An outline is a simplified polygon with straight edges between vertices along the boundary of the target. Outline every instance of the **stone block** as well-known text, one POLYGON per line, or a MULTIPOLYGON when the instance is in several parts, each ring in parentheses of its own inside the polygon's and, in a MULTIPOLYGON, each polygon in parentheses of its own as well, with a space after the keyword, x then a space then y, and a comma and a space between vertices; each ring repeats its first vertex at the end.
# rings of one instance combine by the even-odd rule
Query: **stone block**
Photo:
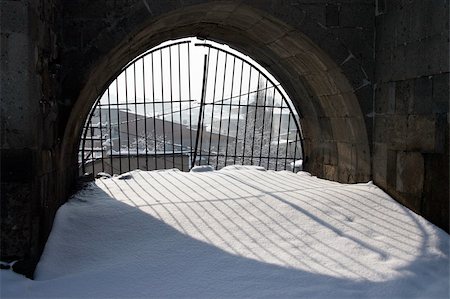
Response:
POLYGON ((280 40, 275 40, 275 41, 267 45, 267 47, 273 51, 275 55, 276 55, 282 58, 286 58, 294 56, 299 52, 299 49, 293 48, 292 48, 281 43, 280 40))
POLYGON ((2 175, 1 194, 1 199, 0 203, 1 207, 1 234, 2 238, 1 247, 1 260, 13 260, 22 258, 29 253, 32 230, 31 222, 33 206, 31 202, 32 192, 32 183, 19 183, 13 182, 4 183, 2 175))
POLYGON ((370 179, 371 173, 371 160, 370 153, 369 144, 360 143, 355 145, 355 153, 356 173, 356 181, 361 182, 366 182, 370 179), (358 156, 357 158, 356 156, 357 154, 358 156))
POLYGON ((387 158, 386 167, 387 165, 386 172, 386 185, 387 187, 395 190, 396 188, 397 172, 397 151, 393 150, 388 147, 387 148, 387 158))
POLYGON ((407 114, 414 99, 414 81, 412 80, 406 80, 404 81, 400 81, 396 83, 395 95, 395 112, 399 114, 407 114))
POLYGON ((387 174, 387 146, 383 143, 375 143, 374 145, 373 156, 373 178, 375 183, 377 184, 381 184, 382 186, 386 186, 387 174))
POLYGON ((391 149, 395 149, 404 150, 406 147, 406 142, 408 127, 408 117, 405 115, 383 115, 385 116, 380 115, 375 118, 374 133, 374 138, 375 142, 382 142, 387 144, 391 149))
POLYGON ((329 70, 327 74, 331 77, 338 89, 340 94, 349 93, 354 91, 352 84, 341 69, 337 69, 329 70))
POLYGON ((426 77, 417 78, 414 83, 414 99, 411 112, 415 114, 427 114, 431 113, 432 109, 432 82, 433 82, 431 77, 426 76, 426 77))
POLYGON ((422 204, 422 213, 430 220, 448 232, 449 232, 449 185, 449 156, 445 154, 424 154, 425 170, 426 175, 424 179, 424 194, 422 204))
POLYGON ((336 181, 338 180, 338 167, 335 165, 330 165, 324 164, 323 167, 323 175, 325 179, 336 181))
POLYGON ((338 28, 334 28, 323 34, 320 39, 316 41, 317 46, 321 48, 322 50, 328 52, 326 53, 333 61, 332 65, 336 64, 336 68, 345 62, 346 63, 350 61, 348 59, 350 55, 350 51, 347 44, 347 40, 348 36, 346 35, 342 35, 338 28), (332 49, 331 51, 328 49, 332 49))
POLYGON ((339 26, 340 22, 340 5, 332 4, 327 4, 325 7, 325 16, 326 26, 330 27, 335 26, 339 26))
POLYGON ((272 19, 263 18, 257 23, 247 30, 247 32, 251 37, 261 41, 265 44, 270 43, 278 39, 290 31, 290 28, 286 25, 272 19))
POLYGON ((28 9, 29 9, 27 1, 0 1, 0 27, 2 32, 7 32, 26 33, 28 29, 27 23, 28 17, 28 9))
POLYGON ((373 12, 374 8, 372 3, 368 4, 369 3, 350 3, 346 4, 342 4, 340 7, 340 26, 347 28, 367 28, 371 29, 374 23, 375 16, 373 12))
POLYGON ((435 114, 435 120, 436 118, 435 125, 436 123, 435 130, 435 145, 434 152, 437 153, 443 154, 449 151, 449 124, 448 113, 444 113, 440 114, 435 114))
POLYGON ((395 109, 395 100, 396 86, 396 82, 394 81, 393 81, 386 83, 388 84, 387 95, 387 101, 386 99, 387 105, 387 112, 390 113, 394 113, 395 109))
POLYGON ((354 146, 350 143, 338 142, 337 145, 339 155, 338 166, 338 177, 340 182, 353 183, 356 181, 356 154, 354 146))
POLYGON ((313 89, 315 94, 318 96, 339 94, 340 92, 333 79, 323 74, 307 74, 302 76, 303 79, 309 83, 309 84, 313 89))
POLYGON ((382 114, 387 113, 388 109, 388 98, 389 84, 381 82, 378 82, 374 91, 375 93, 375 101, 374 105, 375 109, 375 113, 380 114, 382 114))
POLYGON ((396 189, 398 192, 411 193, 409 194, 419 195, 423 192, 424 174, 424 160, 422 154, 418 152, 409 152, 399 151, 397 154, 397 168, 396 189))
POLYGON ((411 151, 430 152, 434 152, 435 148, 435 129, 436 125, 434 116, 426 115, 408 115, 407 144, 407 149, 411 151))
POLYGON ((337 165, 338 163, 338 156, 336 144, 333 142, 324 142, 323 144, 322 142, 323 152, 323 163, 330 166, 333 165, 337 165))
POLYGON ((450 84, 449 77, 449 73, 444 73, 446 74, 434 75, 432 78, 432 87, 433 85, 432 94, 432 113, 448 113, 449 111, 450 84))
POLYGON ((331 118, 330 120, 333 133, 334 140, 338 141, 339 142, 352 142, 356 141, 355 134, 350 123, 351 121, 352 120, 347 117, 342 117, 344 118, 331 118))

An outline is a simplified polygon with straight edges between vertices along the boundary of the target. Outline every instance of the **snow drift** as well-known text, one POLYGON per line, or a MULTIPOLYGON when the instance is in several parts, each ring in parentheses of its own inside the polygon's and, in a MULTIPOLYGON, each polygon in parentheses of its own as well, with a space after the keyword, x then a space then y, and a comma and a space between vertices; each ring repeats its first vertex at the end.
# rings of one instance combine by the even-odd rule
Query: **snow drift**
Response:
POLYGON ((218 297, 395 298, 446 298, 449 294, 449 235, 399 204, 372 183, 348 185, 319 179, 303 172, 298 173, 267 171, 257 167, 232 167, 210 172, 205 168, 189 173, 174 170, 145 172, 137 170, 118 177, 99 179, 79 192, 58 210, 53 229, 36 272, 36 281, 28 280, 10 271, 1 271, 2 297, 75 297, 121 297, 218 297))

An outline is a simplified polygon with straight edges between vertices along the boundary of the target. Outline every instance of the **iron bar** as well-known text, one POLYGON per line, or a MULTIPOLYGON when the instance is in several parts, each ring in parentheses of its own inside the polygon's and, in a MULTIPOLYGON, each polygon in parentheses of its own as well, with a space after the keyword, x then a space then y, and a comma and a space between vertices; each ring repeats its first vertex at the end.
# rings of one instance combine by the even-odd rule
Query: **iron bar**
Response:
POLYGON ((202 114, 204 105, 201 105, 205 102, 206 87, 207 65, 207 56, 205 53, 204 62, 203 78, 202 83, 202 89, 200 107, 199 117, 198 121, 196 139, 193 161, 192 160, 192 165, 195 165, 195 163, 197 155, 198 145, 199 141, 200 127, 202 124, 202 114))
MULTIPOLYGON (((244 131, 243 140, 242 162, 242 164, 245 164, 245 160, 244 157, 246 145, 247 136, 248 118, 248 105, 246 108, 246 115, 244 131)), ((251 86, 252 70, 253 69, 250 65, 249 73, 249 77, 248 90, 249 91, 251 86)), ((250 98, 250 93, 248 93, 247 96, 247 105, 249 104, 250 98)))
POLYGON ((238 114, 237 112, 238 117, 236 127, 235 147, 234 151, 233 164, 236 164, 237 153, 238 139, 239 129, 241 109, 241 103, 242 95, 241 97, 242 91, 243 73, 244 65, 244 61, 241 61, 240 81, 239 88, 238 108, 238 114))
MULTIPOLYGON (((179 100, 179 116, 180 118, 179 123, 180 137, 180 141, 181 146, 180 148, 182 157, 183 155, 183 127, 182 123, 183 121, 181 108, 182 110, 182 104, 181 100, 182 96, 182 90, 181 92, 182 87, 181 82, 181 61, 180 48, 180 44, 177 45, 178 61, 178 80, 179 100)), ((184 165, 181 161, 181 170, 184 171, 184 165)))
MULTIPOLYGON (((135 131, 137 136, 136 139, 136 157, 137 155, 136 161, 137 169, 139 169, 139 142, 138 129, 138 125, 139 125, 137 117, 138 117, 137 100, 136 80, 136 63, 133 63, 133 72, 134 72, 133 76, 134 90, 135 118, 135 131)), ((145 120, 145 115, 144 117, 144 122, 145 120)))
MULTIPOLYGON (((274 114, 275 106, 274 108, 274 104, 271 108, 271 113, 270 130, 269 136, 268 153, 267 167, 269 170, 270 166, 270 159, 272 135, 273 128, 274 114)), ((274 90, 272 100, 273 104, 275 103, 275 99, 276 91, 274 87, 274 90)))
POLYGON ((97 100, 86 120, 80 144, 80 166, 82 171, 95 173, 105 170, 109 161, 111 174, 120 173, 145 166, 146 170, 173 167, 177 167, 184 171, 189 169, 195 165, 207 163, 218 169, 231 163, 261 165, 269 169, 288 168, 288 159, 293 161, 292 170, 296 170, 297 150, 303 158, 302 136, 299 124, 299 118, 294 107, 283 91, 279 83, 271 79, 270 75, 249 59, 219 47, 208 44, 194 44, 198 46, 207 47, 207 53, 203 59, 203 75, 191 80, 197 74, 191 64, 196 68, 201 66, 196 57, 198 51, 191 51, 191 41, 184 40, 164 45, 146 52, 127 64, 120 75, 111 81, 110 85, 97 100), (194 91, 200 95, 199 104, 192 104, 194 91), (132 94, 130 88, 134 88, 134 99, 129 98, 132 94), (211 128, 208 136, 205 130, 207 125, 211 128), (147 114, 153 109, 152 120, 147 114), (117 121, 113 121, 113 114, 117 114, 117 121), (123 169, 122 163, 127 163, 127 169, 123 169), (193 122, 198 124, 194 133, 193 122), (109 133, 109 140, 105 136, 104 131, 109 133), (295 143, 290 142, 295 133, 295 143), (150 166, 149 157, 155 162, 150 166), (141 76, 140 63, 142 63, 142 80, 141 76), (190 163, 186 169, 185 161, 190 163), (116 89, 114 102, 114 84, 116 89), (193 115, 199 117, 193 121, 193 115), (110 149, 103 149, 103 144, 110 149), (141 160, 145 155, 145 161, 141 160))
MULTIPOLYGON (((108 125, 109 129, 109 139, 110 157, 111 171, 110 175, 113 175, 113 169, 112 171, 113 163, 112 155, 113 151, 113 143, 112 134, 112 130, 111 123, 112 125, 111 114, 111 108, 109 105, 108 110, 108 115, 109 121, 108 125)), ((108 103, 110 103, 110 88, 108 87, 107 91, 108 103)))
MULTIPOLYGON (((129 135, 130 137, 129 120, 129 116, 128 109, 126 109, 126 114, 127 128, 126 126, 127 132, 127 151, 128 167, 128 171, 132 170, 131 169, 131 165, 130 146, 130 140, 129 135)), ((125 101, 128 108, 128 82, 127 71, 126 69, 124 73, 125 77, 125 101)))
MULTIPOLYGON (((153 114, 153 131, 154 147, 154 151, 156 154, 157 148, 156 146, 157 142, 156 137, 157 139, 156 132, 156 117, 155 110, 156 112, 155 97, 155 93, 154 66, 154 57, 153 53, 155 53, 153 51, 151 55, 151 59, 152 65, 151 63, 152 69, 152 96, 153 104, 152 102, 153 114)), ((155 169, 158 169, 158 165, 157 160, 154 156, 154 161, 155 169)))
MULTIPOLYGON (((216 53, 217 53, 215 62, 216 64, 214 75, 213 95, 212 97, 213 101, 212 102, 211 122, 211 127, 209 137, 209 152, 211 152, 212 137, 214 121, 215 102, 214 101, 216 89, 217 77, 218 62, 219 56, 219 51, 216 51, 216 53)), ((207 164, 208 163, 209 165, 210 161, 210 156, 208 156, 207 164)))
MULTIPOLYGON (((259 97, 259 93, 257 93, 256 96, 256 103, 254 119, 253 132, 252 140, 251 153, 252 158, 251 159, 251 165, 253 165, 253 160, 254 148, 256 132, 257 119, 258 105, 259 97)), ((258 73, 258 79, 257 83, 259 87, 261 74, 259 71, 258 73)), ((259 89, 258 87, 257 89, 259 89)))
POLYGON ((102 115, 102 111, 100 107, 98 111, 99 113, 99 123, 100 145, 99 145, 102 150, 101 151, 101 161, 102 171, 104 171, 104 163, 103 146, 103 128, 102 115))
MULTIPOLYGON (((164 156, 166 153, 166 138, 165 131, 166 133, 165 126, 165 115, 164 111, 165 109, 165 105, 163 102, 162 107, 162 121, 163 141, 163 148, 164 156)), ((163 53, 161 48, 160 53, 160 61, 161 81, 161 93, 162 101, 164 101, 164 84, 163 61, 163 57, 162 59, 163 53)), ((166 159, 164 159, 164 169, 166 169, 167 168, 166 159)))
MULTIPOLYGON (((200 112, 200 116, 202 120, 201 127, 200 144, 200 147, 199 162, 201 166, 202 157, 201 152, 202 154, 203 142, 203 137, 204 133, 203 128, 204 128, 203 123, 205 108, 204 110, 206 99, 206 92, 208 80, 209 62, 210 53, 210 49, 208 49, 207 59, 206 64, 206 71, 204 74, 205 78, 204 93, 205 93, 203 96, 203 89, 202 92, 202 97, 204 98, 202 102, 201 100, 201 104, 204 108, 201 107, 200 112)), ((199 132, 200 128, 197 128, 199 132)))
POLYGON ((287 160, 287 156, 289 148, 289 143, 290 129, 291 115, 289 112, 288 117, 288 123, 286 139, 286 143, 285 158, 284 167, 286 170, 287 160))
MULTIPOLYGON (((229 139, 230 134, 231 118, 231 111, 232 105, 231 107, 232 101, 231 99, 230 102, 228 116, 228 120, 227 133, 225 149, 225 158, 224 165, 227 166, 228 151, 229 139)), ((234 56, 233 58, 232 73, 231 80, 231 84, 230 97, 232 97, 233 93, 234 82, 235 68, 235 62, 236 58, 234 56)))
POLYGON ((261 135, 260 152, 259 161, 258 165, 261 166, 262 162, 261 158, 263 149, 264 139, 265 124, 266 114, 266 110, 267 92, 267 86, 268 82, 266 79, 265 84, 264 99, 263 111, 262 130, 261 135))
MULTIPOLYGON (((189 103, 189 111, 192 111, 191 100, 192 100, 191 87, 191 81, 190 58, 190 43, 188 43, 187 46, 188 74, 188 83, 189 103)), ((190 143, 190 151, 192 152, 193 147, 192 146, 193 135, 192 134, 192 113, 189 113, 189 123, 190 143)), ((190 167, 193 167, 194 165, 195 164, 191 164, 190 167)))
MULTIPOLYGON (((276 158, 275 166, 275 170, 278 170, 279 151, 280 138, 281 134, 282 118, 283 113, 282 108, 282 107, 278 109, 280 109, 279 116, 279 122, 277 143, 276 158)), ((283 102, 281 102, 281 106, 283 106, 283 102)))
MULTIPOLYGON (((218 146, 217 151, 219 154, 220 150, 221 130, 222 125, 223 111, 223 106, 221 106, 219 122, 219 131, 218 146)), ((223 100, 225 88, 226 76, 227 65, 228 53, 225 53, 224 70, 223 84, 222 93, 222 102, 223 100)), ((216 170, 219 166, 219 156, 217 156, 216 166, 215 168, 216 170)))
MULTIPOLYGON (((173 81, 172 74, 172 50, 171 52, 172 47, 168 47, 169 51, 169 77, 170 97, 170 103, 171 119, 171 134, 172 144, 174 143, 174 113, 172 112, 173 104, 173 84, 172 79, 173 81)), ((175 167, 175 149, 172 145, 172 168, 175 167)))
POLYGON ((145 57, 142 57, 142 77, 143 87, 142 85, 143 90, 144 110, 144 117, 145 115, 144 122, 144 132, 145 150, 146 170, 149 170, 148 165, 148 144, 147 125, 147 112, 146 107, 147 109, 146 100, 146 92, 145 69, 145 57))
MULTIPOLYGON (((122 173, 122 167, 121 150, 122 146, 121 141, 120 119, 120 112, 118 108, 117 111, 117 121, 118 119, 117 125, 118 143, 119 161, 119 165, 120 173, 122 173)), ((116 83, 116 101, 119 102, 119 94, 118 83, 118 79, 117 77, 115 81, 116 83)))

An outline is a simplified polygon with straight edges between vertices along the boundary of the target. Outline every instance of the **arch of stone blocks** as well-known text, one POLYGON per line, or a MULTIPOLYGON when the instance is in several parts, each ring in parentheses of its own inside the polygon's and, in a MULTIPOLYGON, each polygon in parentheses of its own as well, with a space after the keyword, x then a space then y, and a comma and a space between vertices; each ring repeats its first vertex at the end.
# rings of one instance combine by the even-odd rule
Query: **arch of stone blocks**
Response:
MULTIPOLYGON (((252 57, 277 78, 289 95, 300 113, 300 119, 304 137, 305 169, 317 176, 344 182, 367 181, 370 177, 370 155, 368 138, 363 115, 352 86, 336 62, 304 34, 264 12, 239 3, 229 2, 213 2, 178 9, 143 22, 131 33, 104 56, 94 63, 74 105, 67 123, 63 140, 60 170, 77 163, 78 144, 85 118, 97 98, 128 62, 141 53, 167 40, 191 36, 197 36, 224 43, 252 57)), ((334 46, 338 52, 343 46, 336 42, 334 46)), ((96 44, 103 43, 100 37, 96 44)))

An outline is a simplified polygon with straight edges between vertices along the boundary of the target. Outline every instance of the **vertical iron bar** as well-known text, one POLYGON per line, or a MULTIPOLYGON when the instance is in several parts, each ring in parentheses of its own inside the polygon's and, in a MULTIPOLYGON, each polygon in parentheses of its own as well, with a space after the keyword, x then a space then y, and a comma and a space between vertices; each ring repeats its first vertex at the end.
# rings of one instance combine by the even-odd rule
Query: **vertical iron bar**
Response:
POLYGON ((241 61, 240 82, 238 98, 238 115, 236 127, 235 146, 234 153, 234 157, 233 164, 236 164, 237 153, 238 137, 239 128, 240 120, 240 114, 241 104, 242 92, 243 72, 244 62, 245 61, 241 60, 241 61))
POLYGON ((158 169, 157 164, 157 140, 156 131, 156 116, 155 109, 156 111, 155 98, 155 86, 154 79, 155 75, 154 70, 154 58, 153 53, 151 53, 152 69, 152 94, 153 114, 153 127, 154 147, 154 154, 153 152, 154 163, 155 169, 158 169))
MULTIPOLYGON (((116 108, 117 114, 117 125, 118 139, 118 143, 119 161, 119 172, 122 173, 121 148, 122 147, 121 140, 120 121, 120 113, 119 106, 117 106, 117 110, 116 108)), ((118 83, 118 79, 117 77, 115 81, 116 83, 116 98, 117 104, 119 104, 119 98, 118 83)))
POLYGON ((293 163, 294 163, 292 168, 293 172, 295 172, 296 162, 297 159, 296 158, 297 147, 298 137, 298 130, 297 130, 295 135, 296 135, 295 141, 294 154, 293 163))
POLYGON ((168 46, 169 52, 169 77, 170 97, 170 105, 171 125, 171 133, 172 153, 172 168, 176 167, 175 166, 175 146, 174 127, 174 123, 173 102, 173 95, 172 74, 172 46, 168 46))
POLYGON ((113 162, 112 139, 112 127, 111 112, 110 93, 110 89, 109 86, 107 90, 108 100, 108 110, 109 128, 109 139, 110 153, 110 157, 111 171, 110 175, 113 175, 113 162))
POLYGON ((128 167, 128 171, 132 170, 131 169, 131 165, 130 146, 130 141, 129 122, 128 103, 128 86, 127 69, 124 71, 125 75, 125 100, 126 106, 125 104, 126 109, 126 113, 127 133, 127 149, 128 167))
POLYGON ((215 94, 216 90, 217 74, 218 64, 219 52, 220 51, 216 50, 217 55, 216 56, 216 64, 214 76, 214 82, 212 99, 212 103, 211 122, 211 128, 209 138, 208 160, 208 165, 210 162, 211 153, 211 149, 213 130, 214 121, 215 101, 215 94))
POLYGON ((145 149, 146 169, 148 172, 148 143, 147 122, 147 118, 146 99, 146 91, 145 84, 146 86, 145 75, 145 60, 143 56, 142 61, 142 68, 143 74, 142 72, 143 78, 143 87, 142 85, 143 91, 144 113, 144 131, 145 149))
POLYGON ((249 107, 251 82, 252 74, 252 68, 249 64, 249 81, 247 93, 247 101, 246 112, 245 123, 243 141, 243 145, 242 160, 242 164, 245 164, 245 157, 244 159, 246 145, 247 141, 246 134, 247 136, 248 117, 248 113, 249 107))
POLYGON ((137 169, 139 169, 139 158, 140 160, 139 153, 139 143, 138 124, 139 122, 138 117, 137 100, 136 81, 136 62, 134 62, 133 65, 134 77, 133 75, 134 83, 134 90, 135 110, 135 124, 136 130, 135 128, 136 136, 136 157, 137 169))
POLYGON ((181 87, 182 89, 181 80, 181 61, 180 48, 180 44, 177 45, 178 55, 178 76, 179 100, 179 114, 180 118, 179 122, 180 132, 180 144, 181 166, 181 170, 184 171, 184 167, 183 142, 183 138, 182 109, 182 94, 181 87))
POLYGON ((289 113, 288 116, 288 125, 287 129, 286 144, 285 157, 285 161, 284 170, 288 169, 287 168, 288 151, 289 142, 290 128, 291 117, 291 113, 289 113))
MULTIPOLYGON (((226 139, 225 154, 225 158, 224 165, 227 166, 228 153, 228 149, 231 121, 232 99, 233 97, 234 77, 235 69, 235 58, 233 55, 233 60, 232 73, 231 82, 230 101, 229 109, 228 126, 226 139)), ((226 103, 222 102, 223 105, 226 103)))
POLYGON ((207 73, 206 75, 207 69, 207 56, 205 53, 204 62, 203 78, 202 83, 202 89, 200 105, 200 109, 198 123, 197 128, 196 141, 194 155, 192 163, 192 165, 195 165, 195 162, 197 154, 197 150, 199 141, 199 135, 200 129, 199 129, 202 124, 202 117, 204 105, 205 98, 206 84, 206 79, 207 73))
POLYGON ((271 151, 272 135, 274 118, 275 100, 275 95, 276 91, 274 86, 274 89, 272 99, 272 107, 270 123, 269 143, 268 148, 268 154, 267 159, 268 171, 270 168, 270 159, 271 151))
MULTIPOLYGON (((282 117, 282 113, 283 105, 284 103, 282 99, 281 102, 280 109, 279 120, 278 137, 277 146, 276 155, 276 159, 275 170, 278 170, 279 151, 280 137, 281 131, 282 117)), ((280 96, 282 96, 281 93, 280 96)))
POLYGON ((164 169, 167 169, 166 160, 166 145, 165 126, 165 112, 164 94, 164 89, 163 66, 163 57, 162 59, 163 53, 161 48, 160 53, 160 59, 161 79, 161 91, 162 101, 161 99, 162 105, 162 118, 163 138, 163 153, 164 169))
POLYGON ((256 133, 257 115, 258 110, 259 92, 259 85, 261 74, 262 73, 258 72, 258 77, 256 93, 255 116, 254 114, 254 124, 252 140, 251 155, 251 165, 253 165, 254 151, 255 137, 256 133))
MULTIPOLYGON (((91 118, 90 124, 90 128, 91 146, 91 152, 92 168, 92 172, 95 177, 95 160, 94 143, 93 136, 94 132, 94 129, 92 125, 92 120, 91 118)), ((97 107, 96 106, 94 111, 96 111, 97 107)))
POLYGON ((85 166, 86 160, 85 154, 86 146, 86 141, 88 138, 87 134, 89 130, 90 132, 89 126, 91 126, 92 117, 95 111, 96 107, 97 104, 95 104, 91 110, 89 115, 85 123, 84 128, 83 138, 82 145, 83 143, 82 150, 82 170, 84 175, 86 172, 85 166))
MULTIPOLYGON (((102 170, 104 173, 104 162, 103 145, 103 137, 102 130, 103 126, 102 121, 102 110, 101 105, 98 105, 99 111, 99 124, 100 136, 100 140, 101 158, 101 162, 102 170)), ((99 103, 101 104, 101 99, 100 97, 99 103)))
MULTIPOLYGON (((223 118, 223 105, 221 105, 220 115, 219 122, 219 131, 218 142, 216 168, 214 169, 218 169, 219 165, 220 144, 221 138, 222 116, 223 118)), ((228 53, 225 53, 224 70, 223 86, 222 91, 222 99, 221 103, 223 104, 224 97, 224 93, 225 87, 227 65, 228 53)))
MULTIPOLYGON (((200 151, 199 158, 200 164, 201 166, 202 155, 203 143, 203 139, 204 131, 203 133, 204 123, 204 114, 205 109, 203 108, 201 112, 202 112, 201 118, 202 120, 201 126, 200 145, 200 151)), ((207 64, 206 67, 206 73, 204 74, 205 78, 205 85, 204 90, 205 96, 204 94, 203 106, 205 106, 206 98, 206 94, 208 78, 209 63, 210 49, 209 47, 208 50, 207 59, 205 63, 207 64)))
MULTIPOLYGON (((192 106, 191 99, 192 101, 191 86, 191 82, 190 77, 191 79, 190 64, 190 43, 188 43, 187 46, 188 69, 188 83, 189 103, 189 123, 190 143, 190 153, 193 154, 192 149, 193 151, 192 141, 193 143, 192 126, 192 106)), ((191 164, 190 168, 192 168, 194 165, 195 164, 191 164)))
POLYGON ((266 110, 267 92, 267 86, 268 82, 267 78, 265 78, 266 80, 264 90, 264 95, 263 114, 262 130, 261 135, 261 142, 260 149, 259 164, 257 165, 261 166, 262 164, 262 154, 264 142, 264 134, 265 126, 266 110))

